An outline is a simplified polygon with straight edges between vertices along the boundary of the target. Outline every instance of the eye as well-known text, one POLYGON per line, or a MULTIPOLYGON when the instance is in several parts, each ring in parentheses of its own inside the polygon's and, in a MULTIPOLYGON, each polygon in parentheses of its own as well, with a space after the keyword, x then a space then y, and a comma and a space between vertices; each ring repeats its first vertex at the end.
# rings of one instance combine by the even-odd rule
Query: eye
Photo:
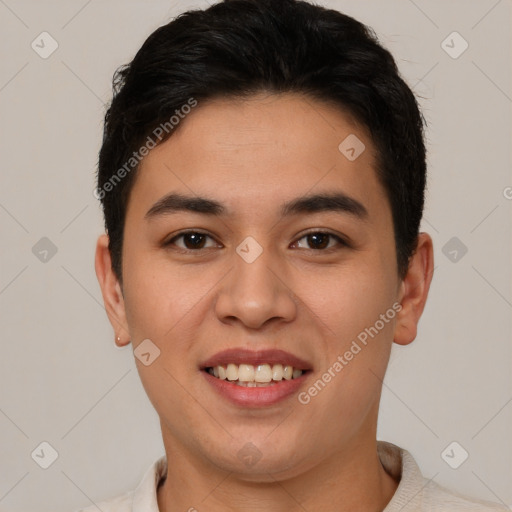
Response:
MULTIPOLYGON (((169 246, 173 245, 184 251, 193 252, 219 246, 214 244, 209 247, 205 244, 206 239, 214 240, 210 235, 196 230, 190 230, 179 233, 165 243, 164 246, 169 246), (175 242, 181 239, 183 242, 183 246, 175 242)), ((307 233, 297 240, 293 245, 297 246, 301 249, 301 241, 306 239, 306 244, 312 245, 312 247, 304 247, 305 249, 319 251, 323 251, 335 248, 336 244, 329 244, 333 241, 337 242, 338 246, 347 247, 350 245, 339 236, 329 232, 319 231, 312 231, 307 233)))
POLYGON ((206 234, 198 231, 185 231, 178 234, 164 244, 167 246, 170 245, 175 245, 179 248, 184 250, 191 251, 203 249, 209 247, 205 247, 205 241, 208 237, 213 240, 213 238, 206 234), (183 238, 184 247, 174 243, 175 241, 183 238))
POLYGON ((331 249, 336 246, 329 246, 329 239, 334 240, 341 246, 348 246, 348 244, 339 236, 329 232, 317 231, 312 231, 307 233, 295 243, 299 244, 301 240, 306 239, 306 244, 313 244, 313 249, 306 247, 306 249, 314 250, 318 250, 331 249))

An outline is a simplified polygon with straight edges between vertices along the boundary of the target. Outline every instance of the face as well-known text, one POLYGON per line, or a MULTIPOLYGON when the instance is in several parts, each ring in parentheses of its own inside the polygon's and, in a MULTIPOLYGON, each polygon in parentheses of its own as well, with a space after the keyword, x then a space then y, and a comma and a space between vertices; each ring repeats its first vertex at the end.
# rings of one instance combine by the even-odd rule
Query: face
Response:
POLYGON ((258 95, 245 101, 217 100, 197 106, 168 140, 151 151, 141 164, 128 204, 123 245, 123 288, 114 301, 106 280, 101 278, 105 301, 111 301, 111 314, 126 327, 122 344, 131 341, 133 348, 147 354, 145 363, 135 358, 146 393, 160 416, 165 448, 207 467, 236 472, 247 479, 260 480, 297 475, 323 462, 328 464, 369 439, 375 440, 378 402, 393 339, 400 338, 404 344, 416 313, 399 303, 407 300, 407 282, 398 279, 391 209, 383 187, 377 179, 375 151, 367 132, 337 108, 295 95, 258 95), (179 194, 195 201, 177 201, 179 194))

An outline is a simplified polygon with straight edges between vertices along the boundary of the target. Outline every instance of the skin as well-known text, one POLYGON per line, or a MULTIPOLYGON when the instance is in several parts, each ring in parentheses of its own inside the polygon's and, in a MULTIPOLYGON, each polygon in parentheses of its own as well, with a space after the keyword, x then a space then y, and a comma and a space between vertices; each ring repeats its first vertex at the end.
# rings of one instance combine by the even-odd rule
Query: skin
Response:
POLYGON ((433 270, 432 239, 422 232, 404 280, 398 277, 391 211, 386 195, 376 176, 374 147, 367 132, 339 109, 295 94, 273 95, 258 94, 247 100, 216 100, 197 105, 168 140, 155 148, 143 160, 128 203, 123 248, 123 287, 112 270, 106 234, 99 237, 96 253, 96 270, 107 311, 121 347, 131 342, 134 349, 148 337, 162 352, 149 367, 135 359, 143 385, 159 416, 169 466, 167 478, 158 491, 158 504, 161 512, 190 510, 227 511, 382 511, 395 493, 398 483, 384 471, 377 454, 376 434, 379 400, 392 343, 404 345, 412 342, 426 301, 433 270), (403 308, 306 406, 295 395, 274 406, 257 409, 239 408, 217 394, 198 369, 201 362, 221 350, 237 347, 283 349, 309 362, 313 369, 300 391, 307 390, 350 346, 359 333, 376 322, 396 302, 403 308), (278 219, 280 204, 307 193, 338 190, 363 203, 369 214, 365 221, 347 213, 321 212, 278 219), (225 204, 232 214, 222 219, 184 211, 147 220, 145 214, 157 200, 172 191, 209 197, 225 204), (163 245, 181 230, 194 228, 209 234, 201 253, 183 236, 172 247, 163 245), (234 250, 249 235, 263 247, 263 254, 249 265, 234 250), (351 162, 337 148, 350 133, 365 143, 365 152, 351 162), (350 239, 349 247, 327 238, 331 252, 305 237, 304 231, 331 232, 350 239), (249 441, 258 448, 262 458, 250 467, 236 455, 249 441))

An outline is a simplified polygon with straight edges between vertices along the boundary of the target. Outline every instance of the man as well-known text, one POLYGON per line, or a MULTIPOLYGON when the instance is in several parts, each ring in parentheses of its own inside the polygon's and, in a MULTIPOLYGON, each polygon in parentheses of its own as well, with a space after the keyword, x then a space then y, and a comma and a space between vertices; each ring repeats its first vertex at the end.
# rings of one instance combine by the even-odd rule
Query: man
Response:
POLYGON ((159 415, 166 454, 148 470, 138 489, 97 506, 104 512, 249 511, 409 511, 506 510, 499 506, 457 495, 425 479, 408 451, 376 439, 379 399, 392 344, 411 344, 427 299, 433 268, 432 239, 418 230, 423 210, 426 168, 422 118, 413 94, 400 77, 393 58, 366 26, 341 13, 293 0, 227 0, 204 11, 188 12, 152 33, 132 61, 115 76, 113 101, 106 115, 103 145, 100 151, 97 196, 103 204, 107 234, 98 239, 95 268, 118 346, 132 343, 142 384, 159 415))

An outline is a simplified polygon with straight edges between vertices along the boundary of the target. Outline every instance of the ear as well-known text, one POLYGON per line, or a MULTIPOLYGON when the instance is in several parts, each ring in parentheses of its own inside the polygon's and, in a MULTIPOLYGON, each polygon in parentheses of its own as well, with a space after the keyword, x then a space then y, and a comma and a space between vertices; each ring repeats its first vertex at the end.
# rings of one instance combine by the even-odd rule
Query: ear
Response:
POLYGON ((121 287, 118 279, 112 268, 112 263, 109 248, 109 238, 106 234, 100 236, 97 242, 95 258, 95 268, 98 281, 101 288, 104 303, 107 314, 115 333, 115 343, 120 347, 124 346, 130 343, 130 338, 126 320, 126 316, 124 300, 121 287))
POLYGON ((399 312, 396 317, 394 336, 394 342, 401 345, 406 345, 412 342, 416 338, 417 332, 417 326, 425 306, 433 274, 433 245, 431 237, 426 233, 420 233, 415 251, 411 257, 407 273, 400 286, 400 301, 402 308, 399 312))

